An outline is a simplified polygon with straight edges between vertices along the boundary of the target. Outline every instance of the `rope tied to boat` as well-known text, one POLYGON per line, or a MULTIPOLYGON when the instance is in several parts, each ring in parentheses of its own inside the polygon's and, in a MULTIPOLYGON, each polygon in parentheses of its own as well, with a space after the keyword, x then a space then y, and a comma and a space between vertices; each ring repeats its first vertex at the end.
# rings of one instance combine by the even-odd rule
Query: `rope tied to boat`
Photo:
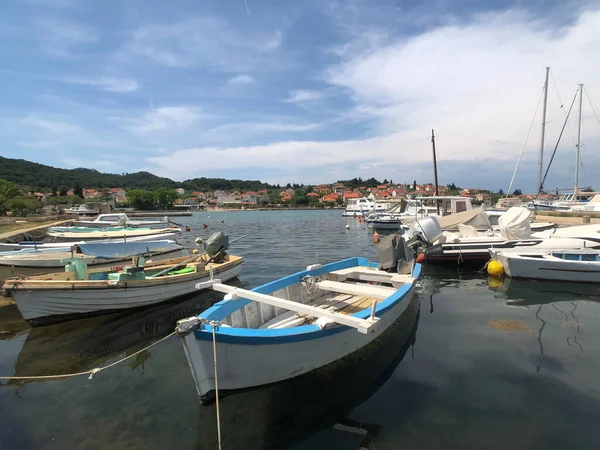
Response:
POLYGON ((222 448, 221 434, 220 419, 219 396, 218 381, 217 358, 216 337, 216 332, 219 326, 220 326, 220 322, 215 321, 211 321, 210 325, 212 328, 213 352, 214 373, 215 389, 215 399, 217 427, 218 449, 221 450, 222 448))
POLYGON ((168 339, 177 333, 173 332, 168 335, 142 349, 135 352, 119 360, 107 365, 80 372, 66 374, 34 376, 0 376, 0 380, 5 380, 9 381, 14 380, 46 380, 68 378, 87 375, 89 380, 91 380, 95 374, 118 365, 128 360, 168 339))

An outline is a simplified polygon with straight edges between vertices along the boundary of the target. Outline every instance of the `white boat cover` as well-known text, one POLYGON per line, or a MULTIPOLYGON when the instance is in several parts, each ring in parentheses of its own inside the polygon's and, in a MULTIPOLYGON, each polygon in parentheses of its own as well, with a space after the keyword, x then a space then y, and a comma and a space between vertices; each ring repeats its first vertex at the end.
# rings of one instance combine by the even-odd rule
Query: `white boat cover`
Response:
POLYGON ((482 208, 477 208, 470 210, 437 218, 442 230, 457 230, 459 224, 472 226, 476 229, 491 229, 491 224, 487 215, 482 208))
POLYGON ((531 211, 522 207, 512 207, 505 213, 499 217, 498 222, 501 235, 506 239, 511 240, 516 240, 531 238, 530 220, 531 222, 531 211))

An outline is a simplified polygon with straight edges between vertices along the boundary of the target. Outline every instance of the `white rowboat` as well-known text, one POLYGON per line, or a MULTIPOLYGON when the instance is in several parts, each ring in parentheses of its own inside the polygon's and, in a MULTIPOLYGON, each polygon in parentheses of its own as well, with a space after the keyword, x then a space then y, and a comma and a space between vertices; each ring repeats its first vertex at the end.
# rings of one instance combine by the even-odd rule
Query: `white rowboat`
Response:
MULTIPOLYGON (((228 293, 226 300, 218 303, 199 316, 178 321, 177 331, 183 338, 183 344, 201 401, 205 403, 215 398, 215 380, 213 358, 213 335, 216 342, 216 350, 219 395, 271 384, 312 372, 357 352, 377 339, 401 317, 407 309, 420 273, 420 265, 411 262, 404 265, 402 273, 385 271, 364 258, 350 258, 329 264, 310 266, 305 270, 250 290, 221 285, 218 279, 199 284, 199 288, 211 287, 216 290, 228 293)), ((385 239, 399 239, 402 249, 395 245, 394 252, 410 254, 401 238, 391 236, 385 239)), ((391 267, 401 267, 394 257, 391 267)))

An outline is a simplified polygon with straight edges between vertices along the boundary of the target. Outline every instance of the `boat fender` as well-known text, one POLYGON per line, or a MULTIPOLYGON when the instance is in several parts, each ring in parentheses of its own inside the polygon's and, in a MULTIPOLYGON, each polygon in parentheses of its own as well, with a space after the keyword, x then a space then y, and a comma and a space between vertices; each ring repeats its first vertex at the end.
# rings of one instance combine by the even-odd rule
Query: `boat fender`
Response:
POLYGON ((380 239, 379 235, 376 230, 373 235, 373 241, 375 244, 379 244, 380 243, 380 239))
POLYGON ((194 317, 190 317, 185 319, 177 320, 176 325, 175 332, 181 337, 187 336, 193 332, 197 329, 204 323, 206 323, 206 319, 201 318, 196 316, 194 317))
POLYGON ((308 265, 306 268, 307 271, 310 271, 322 268, 323 266, 320 264, 315 264, 311 265, 308 265))
POLYGON ((416 262, 418 263, 422 263, 425 262, 425 254, 423 253, 419 253, 416 258, 416 262))
POLYGON ((490 260, 487 266, 487 270, 489 275, 499 277, 503 275, 504 273, 504 269, 501 263, 497 261, 493 260, 490 260))

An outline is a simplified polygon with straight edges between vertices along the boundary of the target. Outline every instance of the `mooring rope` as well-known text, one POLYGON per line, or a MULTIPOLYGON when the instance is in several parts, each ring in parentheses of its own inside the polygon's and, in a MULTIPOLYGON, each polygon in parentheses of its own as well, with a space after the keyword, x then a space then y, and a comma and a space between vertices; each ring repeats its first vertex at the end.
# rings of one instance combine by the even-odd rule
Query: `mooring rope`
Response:
POLYGON ((168 335, 144 348, 136 352, 108 365, 95 368, 86 371, 67 374, 35 376, 0 376, 0 380, 38 380, 53 379, 68 378, 86 375, 88 375, 88 379, 92 379, 95 374, 107 369, 108 369, 136 356, 141 353, 166 340, 177 333, 173 332, 168 335))
POLYGON ((216 330, 220 323, 212 320, 209 325, 212 327, 213 349, 214 376, 215 382, 215 399, 217 427, 218 449, 221 450, 222 446, 221 435, 220 419, 219 396, 218 381, 217 360, 216 337, 216 330))

